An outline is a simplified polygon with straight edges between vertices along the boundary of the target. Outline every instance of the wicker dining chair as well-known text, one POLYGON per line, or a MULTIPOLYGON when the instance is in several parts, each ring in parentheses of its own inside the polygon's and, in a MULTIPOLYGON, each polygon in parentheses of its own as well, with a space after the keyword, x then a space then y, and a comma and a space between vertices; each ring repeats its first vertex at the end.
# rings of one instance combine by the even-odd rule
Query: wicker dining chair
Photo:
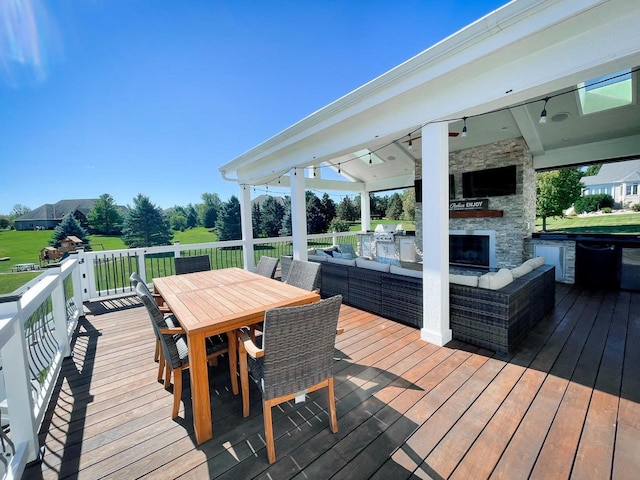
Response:
POLYGON ((211 270, 211 265, 209 255, 197 255, 199 256, 177 257, 175 259, 175 272, 177 275, 211 270))
MULTIPOLYGON (((160 365, 158 371, 158 382, 164 378, 164 388, 168 389, 172 375, 174 385, 173 392, 174 400, 172 412, 172 419, 177 418, 182 392, 182 371, 189 367, 188 347, 185 334, 174 315, 163 316, 153 298, 149 296, 142 285, 138 284, 136 288, 136 292, 145 306, 150 317, 153 330, 161 345, 160 358, 160 365)), ((206 343, 207 360, 211 363, 215 361, 217 357, 228 352, 228 342, 220 336, 208 337, 206 343)), ((230 374, 235 374, 230 363, 230 374)))
POLYGON ((276 270, 278 263, 278 258, 276 258, 265 256, 261 256, 258 264, 256 269, 256 273, 262 276, 270 278, 274 278, 276 270))
POLYGON ((265 314, 263 342, 261 349, 254 343, 246 331, 241 331, 239 335, 239 357, 243 407, 243 417, 249 416, 249 368, 252 377, 262 394, 264 423, 268 459, 271 464, 276 461, 272 417, 272 407, 295 398, 297 402, 301 395, 326 387, 327 391, 331 432, 336 433, 338 429, 334 393, 334 380, 332 371, 336 331, 342 296, 336 296, 307 305, 270 309, 265 314))
POLYGON ((320 274, 320 263, 314 262, 304 261, 293 259, 285 282, 286 283, 312 292, 316 288, 320 274))
MULTIPOLYGON (((155 293, 151 292, 145 283, 137 272, 133 272, 130 277, 130 281, 135 291, 138 284, 140 284, 145 292, 154 299, 160 310, 164 314, 172 313, 160 295, 155 293)), ((156 337, 156 346, 154 354, 154 361, 159 361, 160 355, 160 341, 156 337)))

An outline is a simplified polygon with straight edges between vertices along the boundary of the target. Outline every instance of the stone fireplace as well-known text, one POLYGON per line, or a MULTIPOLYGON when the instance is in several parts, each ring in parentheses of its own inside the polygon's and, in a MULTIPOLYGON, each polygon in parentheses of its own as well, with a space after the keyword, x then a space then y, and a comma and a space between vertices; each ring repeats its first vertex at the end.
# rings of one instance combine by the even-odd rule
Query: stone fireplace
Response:
MULTIPOLYGON (((529 257, 525 254, 525 240, 529 240, 535 228, 536 188, 536 175, 531 154, 522 138, 517 138, 451 152, 449 156, 449 172, 452 177, 450 184, 454 187, 449 197, 453 201, 471 200, 463 196, 463 173, 514 165, 516 166, 516 177, 515 194, 488 197, 488 212, 457 212, 449 218, 449 231, 477 232, 493 231, 494 258, 489 261, 489 269, 514 268, 529 257)), ((422 235, 425 235, 425 248, 429 248, 429 240, 428 227, 425 231, 421 222, 423 204, 416 202, 416 247, 422 246, 422 235)), ((457 246, 469 250, 470 244, 480 242, 477 238, 465 240, 455 240, 457 246)), ((416 162, 416 179, 420 179, 422 170, 421 159, 416 162)), ((466 259, 458 259, 457 263, 465 263, 466 259)))

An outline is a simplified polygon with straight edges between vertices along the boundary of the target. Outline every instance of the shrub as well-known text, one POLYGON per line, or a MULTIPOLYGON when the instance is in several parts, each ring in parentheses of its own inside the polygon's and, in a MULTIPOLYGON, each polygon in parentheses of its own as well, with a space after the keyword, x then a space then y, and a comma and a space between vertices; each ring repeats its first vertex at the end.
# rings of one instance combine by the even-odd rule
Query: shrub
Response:
POLYGON ((344 232, 349 231, 350 227, 350 226, 349 222, 335 218, 331 221, 331 222, 329 226, 329 232, 344 232))
POLYGON ((611 213, 612 211, 613 210, 609 207, 605 207, 600 210, 602 214, 603 213, 611 213))
POLYGON ((596 211, 606 207, 613 208, 614 204, 614 201, 610 194, 595 194, 593 195, 588 195, 581 197, 576 200, 574 205, 575 209, 578 213, 587 213, 596 211))
POLYGON ((631 210, 633 210, 635 212, 640 212, 640 203, 636 203, 636 204, 631 205, 631 210))

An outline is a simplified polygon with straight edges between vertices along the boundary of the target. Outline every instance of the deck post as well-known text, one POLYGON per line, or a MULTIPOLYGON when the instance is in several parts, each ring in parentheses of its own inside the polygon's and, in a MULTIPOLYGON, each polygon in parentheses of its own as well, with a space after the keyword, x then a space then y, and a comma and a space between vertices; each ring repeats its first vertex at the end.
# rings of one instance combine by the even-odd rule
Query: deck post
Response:
POLYGON ((63 358, 69 357, 71 354, 70 339, 68 334, 68 330, 66 304, 64 290, 64 282, 61 275, 58 275, 56 281, 56 285, 51 294, 53 319, 55 326, 54 335, 58 344, 58 348, 63 358))
POLYGON ((253 237, 252 218, 251 195, 250 189, 245 185, 240 185, 241 190, 240 194, 242 238, 243 244, 243 262, 245 270, 254 271, 255 269, 255 263, 253 237))
POLYGON ((363 189, 360 193, 361 193, 361 230, 365 232, 369 230, 371 225, 370 212, 370 207, 369 192, 363 189))
POLYGON ((17 449, 21 445, 25 446, 24 457, 20 460, 19 471, 24 468, 24 464, 38 459, 40 453, 37 432, 38 428, 34 414, 34 401, 32 395, 31 380, 28 355, 25 339, 24 322, 19 296, 9 302, 0 302, 0 319, 8 319, 8 323, 3 327, 0 342, 0 356, 4 359, 3 364, 4 379, 11 422, 11 438, 17 449))
POLYGON ((421 339, 441 346, 452 340, 452 332, 449 325, 449 262, 448 165, 449 150, 448 145, 448 124, 444 122, 426 125, 422 130, 422 217, 423 233, 422 237, 423 265, 423 326, 421 332, 421 339))
POLYGON ((289 175, 291 184, 291 211, 292 225, 293 247, 293 258, 304 261, 308 260, 307 251, 307 231, 304 169, 300 168, 294 168, 292 174, 289 175))

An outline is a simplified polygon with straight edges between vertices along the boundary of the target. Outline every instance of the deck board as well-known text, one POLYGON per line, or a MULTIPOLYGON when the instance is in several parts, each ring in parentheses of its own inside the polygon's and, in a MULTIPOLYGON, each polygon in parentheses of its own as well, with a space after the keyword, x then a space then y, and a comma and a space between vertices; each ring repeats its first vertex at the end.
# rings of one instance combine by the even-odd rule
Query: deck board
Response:
POLYGON ((170 420, 172 394, 156 381, 157 365, 153 360, 154 342, 146 311, 132 298, 114 299, 89 305, 86 317, 80 320, 72 358, 66 359, 40 435, 46 450, 44 462, 29 467, 24 478, 234 478, 350 478, 635 478, 640 467, 637 450, 640 440, 640 293, 604 292, 557 284, 555 310, 538 324, 511 356, 500 355, 455 341, 442 348, 421 341, 418 330, 354 308, 343 306, 339 324, 346 330, 336 338, 335 389, 339 429, 335 435, 328 428, 326 392, 314 392, 305 403, 288 402, 274 409, 277 463, 269 465, 266 459, 261 404, 258 391, 252 387, 250 416, 242 418, 241 397, 232 395, 226 358, 210 372, 213 439, 197 447, 195 442, 187 371, 179 419, 170 420))

